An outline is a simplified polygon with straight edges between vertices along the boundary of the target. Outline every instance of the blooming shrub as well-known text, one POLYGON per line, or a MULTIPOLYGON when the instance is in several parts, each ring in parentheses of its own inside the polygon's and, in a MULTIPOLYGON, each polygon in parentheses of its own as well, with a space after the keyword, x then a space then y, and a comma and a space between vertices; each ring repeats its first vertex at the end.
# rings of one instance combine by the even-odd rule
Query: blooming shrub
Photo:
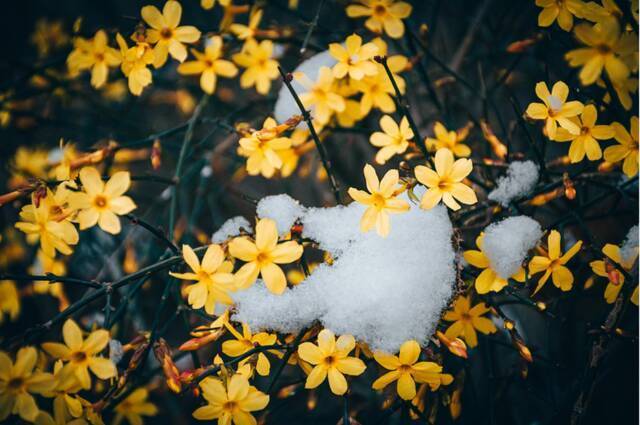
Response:
POLYGON ((13 33, 31 36, 8 43, 0 92, 1 175, 0 208, 0 422, 48 424, 161 423, 212 422, 240 425, 271 423, 490 423, 637 423, 638 377, 638 2, 625 0, 411 1, 394 0, 298 1, 118 1, 60 3, 54 19, 50 4, 27 11, 16 5, 13 33))

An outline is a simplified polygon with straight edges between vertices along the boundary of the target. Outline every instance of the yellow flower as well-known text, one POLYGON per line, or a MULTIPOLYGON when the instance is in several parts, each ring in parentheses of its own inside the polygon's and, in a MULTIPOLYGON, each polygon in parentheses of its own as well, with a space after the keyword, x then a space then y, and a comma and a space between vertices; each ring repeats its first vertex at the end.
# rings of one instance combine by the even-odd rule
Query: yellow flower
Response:
MULTIPOLYGON (((611 81, 614 90, 620 102, 626 111, 631 109, 633 105, 633 97, 630 95, 638 91, 638 78, 628 78, 621 81, 611 81)), ((602 100, 607 104, 611 103, 612 97, 611 99, 612 93, 606 92, 602 100)), ((606 88, 606 84, 600 78, 597 82, 598 86, 606 88)))
POLYGON ((632 116, 630 123, 630 133, 620 123, 614 122, 611 126, 615 132, 614 136, 618 144, 605 148, 604 155, 606 161, 614 163, 624 160, 622 168, 623 172, 630 178, 638 174, 639 160, 639 135, 638 116, 632 116))
MULTIPOLYGON (((392 96, 395 92, 391 82, 384 69, 381 73, 380 70, 375 76, 365 77, 361 80, 352 82, 353 87, 363 94, 360 100, 360 116, 365 117, 374 107, 385 113, 393 113, 397 108, 392 96)), ((404 88, 398 79, 397 81, 400 91, 404 92, 404 88)))
POLYGON ((143 89, 152 83, 152 76, 151 71, 146 67, 154 62, 155 56, 153 49, 147 42, 138 42, 135 46, 129 47, 123 37, 118 32, 116 39, 120 49, 122 58, 121 69, 123 73, 128 79, 128 86, 131 93, 137 96, 141 94, 143 89))
MULTIPOLYGON (((213 8, 215 4, 216 0, 201 0, 201 7, 206 10, 209 10, 213 8)), ((218 0, 219 4, 222 6, 228 6, 231 2, 231 0, 218 0)))
POLYGON ((574 118, 574 122, 580 127, 580 134, 574 134, 563 128, 558 129, 554 140, 560 142, 572 141, 568 153, 572 163, 576 163, 582 161, 586 152, 586 155, 591 162, 602 158, 602 151, 597 140, 605 140, 614 137, 614 129, 608 125, 596 125, 597 115, 597 110, 593 104, 585 106, 580 118, 574 118))
POLYGON ((283 164, 280 154, 285 150, 290 148, 292 141, 286 137, 279 137, 280 131, 277 123, 273 118, 269 117, 264 121, 262 129, 258 131, 253 131, 248 137, 244 137, 239 140, 240 146, 238 150, 240 155, 247 157, 246 170, 251 175, 256 175, 260 174, 266 178, 271 178, 278 169, 282 168, 283 164))
MULTIPOLYGON (((501 291, 504 287, 508 285, 508 280, 500 276, 492 269, 489 258, 485 254, 482 249, 483 241, 483 233, 476 240, 476 244, 479 250, 468 250, 463 253, 463 257, 468 263, 477 268, 484 269, 475 280, 475 289, 478 294, 484 294, 492 291, 497 292, 501 291)), ((525 282, 525 271, 522 267, 510 278, 520 282, 525 282)))
POLYGON ((97 169, 93 167, 85 167, 80 170, 79 177, 83 188, 83 192, 75 192, 70 195, 70 204, 76 209, 80 210, 77 216, 77 220, 82 230, 92 227, 97 223, 102 230, 112 234, 119 234, 121 227, 118 215, 126 215, 137 207, 130 197, 122 195, 130 188, 130 173, 125 171, 117 172, 104 184, 97 169))
POLYGON ((437 150, 441 148, 447 148, 451 150, 456 157, 469 157, 471 153, 471 150, 467 145, 460 143, 465 140, 469 132, 469 127, 465 127, 457 131, 448 131, 442 123, 436 122, 434 125, 434 130, 435 138, 426 137, 425 142, 426 146, 431 150, 437 150))
POLYGON ((0 351, 0 421, 4 421, 10 414, 18 414, 24 421, 34 422, 38 414, 39 410, 35 400, 32 394, 41 394, 53 389, 55 383, 51 374, 33 370, 37 361, 37 350, 33 347, 22 347, 17 353, 15 364, 4 351, 0 351))
MULTIPOLYGON (((277 335, 264 332, 253 334, 247 324, 242 323, 242 335, 228 322, 223 323, 236 339, 224 341, 222 345, 222 350, 224 354, 233 357, 237 357, 258 346, 267 346, 275 344, 277 339, 277 335)), ((257 354, 256 370, 260 376, 268 376, 270 372, 270 363, 263 351, 257 354)), ((251 361, 251 356, 240 362, 239 367, 251 361)))
POLYGON ((607 278, 609 280, 604 293, 604 297, 607 303, 611 304, 615 302, 622 287, 625 281, 625 276, 613 265, 607 263, 614 262, 626 271, 631 271, 635 262, 638 257, 638 248, 636 247, 634 255, 630 258, 623 260, 621 253, 620 247, 612 244, 607 244, 603 247, 602 251, 605 256, 605 260, 599 260, 590 262, 590 266, 596 275, 607 278))
POLYGON ((305 388, 309 389, 318 387, 328 377, 329 385, 332 392, 337 395, 344 395, 348 388, 344 374, 354 376, 360 375, 365 371, 366 367, 363 361, 355 357, 350 357, 349 353, 355 348, 355 341, 352 335, 342 335, 336 340, 335 335, 329 329, 323 329, 317 336, 317 345, 310 342, 304 342, 298 346, 298 357, 314 366, 306 379, 305 388))
POLYGON ((201 35, 200 31, 194 26, 179 26, 182 12, 182 8, 179 2, 170 0, 165 3, 162 13, 154 6, 144 6, 141 10, 142 19, 152 28, 147 30, 147 36, 148 42, 155 45, 154 52, 155 56, 154 67, 158 68, 165 64, 169 53, 175 59, 183 63, 187 56, 187 51, 184 43, 190 44, 198 41, 201 35))
POLYGON ((268 94, 271 87, 271 81, 278 78, 279 74, 278 67, 278 62, 272 58, 273 54, 273 42, 269 40, 264 40, 259 43, 253 39, 249 39, 245 43, 240 53, 234 54, 232 58, 235 63, 242 67, 246 68, 240 78, 240 84, 242 88, 256 87, 257 92, 264 95, 268 94))
POLYGON ((360 231, 364 233, 370 231, 375 225, 377 234, 385 238, 389 233, 390 229, 389 214, 395 214, 408 211, 410 207, 408 203, 404 200, 396 199, 399 179, 399 175, 398 170, 389 170, 384 176, 380 182, 372 165, 367 164, 364 168, 364 173, 366 185, 368 192, 351 187, 348 191, 349 194, 355 201, 367 206, 360 222, 360 231))
MULTIPOLYGON (((53 398, 53 416, 56 424, 62 424, 73 423, 74 420, 83 416, 83 404, 88 404, 88 402, 79 396, 74 394, 83 389, 78 380, 72 377, 74 379, 67 379, 68 377, 63 375, 65 374, 62 360, 57 360, 54 365, 53 376, 56 386, 50 391, 43 395, 48 398, 53 398)), ((41 422, 35 421, 39 424, 41 422)))
POLYGON ((471 173, 473 165, 471 160, 465 158, 454 160, 453 154, 449 149, 441 148, 436 153, 434 159, 435 167, 435 171, 428 167, 420 165, 415 168, 414 171, 417 180, 428 188, 422 197, 420 206, 424 209, 430 209, 437 205, 441 200, 450 208, 455 211, 461 208, 457 201, 470 206, 478 201, 475 192, 468 186, 461 182, 465 177, 471 173))
MULTIPOLYGON (((52 273, 58 276, 62 276, 66 275, 66 265, 62 259, 46 256, 42 250, 38 250, 37 255, 37 260, 29 271, 33 274, 41 274, 52 273)), ((61 282, 57 282, 39 281, 35 281, 33 285, 33 289, 36 294, 49 294, 57 298, 60 302, 60 309, 66 306, 68 302, 61 282)))
POLYGON ((275 221, 265 218, 259 220, 255 228, 255 241, 245 237, 234 238, 229 244, 229 253, 234 257, 246 262, 238 271, 236 275, 240 289, 245 289, 251 286, 260 274, 270 292, 280 295, 286 289, 286 277, 278 264, 287 264, 297 260, 302 256, 303 247, 295 241, 278 243, 278 233, 275 221))
POLYGON ((250 412, 264 409, 269 402, 269 396, 261 392, 251 385, 246 377, 240 374, 235 374, 224 383, 220 380, 212 377, 205 378, 199 385, 202 391, 203 397, 207 400, 208 404, 197 409, 193 413, 193 417, 199 420, 205 420, 218 419, 218 425, 228 425, 232 423, 236 425, 243 425, 256 424, 256 420, 250 412))
POLYGON ((414 137, 413 131, 411 129, 408 122, 407 117, 403 117, 399 126, 389 115, 385 115, 378 121, 383 132, 374 132, 369 139, 372 145, 381 148, 376 155, 375 159, 377 163, 382 164, 395 155, 405 152, 409 145, 409 141, 414 137))
POLYGON ((69 70, 72 75, 76 74, 84 70, 91 69, 91 85, 97 88, 103 87, 107 80, 109 67, 114 67, 120 64, 121 60, 119 52, 108 45, 108 40, 106 32, 100 29, 90 41, 79 37, 74 40, 74 49, 69 55, 67 59, 67 63, 69 70))
POLYGON ((14 281, 0 281, 0 325, 4 320, 5 313, 11 321, 16 319, 20 312, 20 298, 14 281))
POLYGON ((237 67, 231 62, 227 60, 221 59, 222 49, 222 38, 219 36, 213 36, 206 47, 204 53, 199 52, 194 49, 191 49, 192 54, 196 57, 196 61, 190 61, 183 63, 178 66, 178 73, 185 75, 200 75, 200 85, 203 91, 209 94, 213 94, 215 90, 217 79, 217 75, 227 78, 235 77, 238 71, 237 67))
POLYGON ((374 389, 379 390, 385 387, 391 383, 397 380, 397 393, 404 400, 412 400, 416 395, 416 388, 415 383, 427 383, 432 390, 436 390, 440 385, 447 385, 451 383, 453 379, 451 375, 442 373, 442 366, 435 363, 426 361, 418 362, 421 351, 419 344, 414 340, 409 340, 402 344, 400 348, 399 356, 391 355, 379 352, 374 353, 375 360, 386 369, 391 370, 375 380, 371 387, 374 389))
POLYGON ((406 18, 412 13, 412 6, 406 2, 390 0, 358 0, 358 4, 351 4, 346 9, 347 15, 352 18, 365 17, 369 18, 365 21, 365 26, 373 32, 381 34, 383 30, 391 38, 399 38, 403 36, 405 28, 402 19, 406 18))
POLYGON ((618 20, 610 19, 595 25, 583 24, 577 26, 574 31, 576 38, 587 47, 580 48, 567 52, 565 56, 571 67, 582 67, 579 76, 582 85, 589 85, 595 83, 605 69, 611 81, 620 82, 624 80, 629 76, 630 70, 621 58, 637 50, 637 36, 632 33, 621 35, 618 20))
POLYGON ((234 34, 241 40, 245 40, 254 38, 258 30, 259 25, 263 15, 262 9, 255 9, 250 15, 248 25, 238 24, 234 23, 229 26, 230 31, 234 34))
POLYGON ((547 85, 543 82, 537 82, 535 89, 536 94, 544 103, 531 103, 527 108, 526 115, 532 119, 539 120, 545 120, 545 129, 547 137, 553 139, 556 135, 558 125, 575 134, 579 134, 580 128, 570 118, 578 115, 582 112, 584 107, 582 103, 578 101, 566 101, 569 93, 569 88, 564 82, 559 81, 554 84, 550 94, 547 85))
POLYGON ((99 379, 108 379, 117 376, 117 369, 111 360, 97 355, 109 344, 109 331, 102 329, 91 332, 87 338, 83 338, 81 329, 72 319, 68 319, 64 324, 62 329, 64 344, 52 342, 43 343, 42 348, 49 354, 66 362, 62 371, 63 381, 70 379, 77 379, 85 390, 91 388, 91 378, 89 374, 89 368, 99 379))
POLYGON ((143 416, 155 416, 158 412, 157 407, 152 403, 148 401, 148 390, 145 388, 138 388, 116 406, 114 410, 116 413, 112 425, 119 425, 125 417, 130 425, 143 425, 143 416))
POLYGON ((339 62, 332 68, 333 76, 339 79, 343 78, 348 75, 350 79, 360 80, 365 76, 374 75, 379 71, 372 59, 378 52, 378 48, 375 44, 371 43, 362 44, 362 38, 355 34, 348 36, 345 42, 345 47, 340 43, 331 43, 329 46, 329 51, 332 57, 339 62))
MULTIPOLYGON (((42 250, 48 257, 54 257, 56 250, 65 255, 72 254, 72 248, 68 245, 74 245, 78 243, 79 235, 74 225, 68 220, 70 212, 62 209, 59 203, 60 199, 56 200, 56 196, 48 189, 46 198, 40 199, 38 207, 35 204, 35 197, 32 197, 32 203, 23 207, 20 213, 20 217, 22 221, 16 223, 15 227, 27 234, 27 243, 34 244, 39 241, 42 250)), ((59 193, 64 195, 64 190, 59 193)), ((56 193, 57 197, 61 196, 56 193)))
POLYGON ((551 275, 554 285, 563 291, 567 291, 571 289, 574 280, 573 275, 569 269, 565 265, 580 249, 582 245, 582 240, 575 243, 563 256, 561 250, 561 237, 558 231, 552 230, 548 237, 548 253, 540 248, 544 255, 540 256, 534 256, 529 263, 529 273, 532 275, 545 271, 543 275, 540 279, 537 286, 532 295, 535 295, 544 285, 551 275))
POLYGON ((282 162, 282 166, 280 169, 280 173, 282 177, 288 177, 294 172, 298 164, 298 162, 301 156, 305 151, 314 146, 313 142, 309 140, 309 129, 296 128, 289 138, 291 141, 291 148, 283 150, 276 151, 282 162))
POLYGON ((37 47, 39 57, 45 57, 52 51, 62 47, 69 43, 69 36, 65 30, 62 21, 50 21, 45 18, 40 18, 36 23, 34 32, 31 37, 31 42, 37 47))
POLYGON ((594 22, 600 22, 609 19, 617 19, 622 16, 623 12, 616 4, 614 0, 601 0, 602 5, 595 2, 589 2, 584 5, 583 16, 584 19, 594 22))
POLYGON ((462 337, 469 346, 473 348, 478 344, 476 330, 484 334, 496 333, 497 329, 491 320, 482 316, 491 310, 483 302, 479 303, 472 307, 468 296, 459 296, 454 302, 453 309, 446 312, 443 317, 444 321, 455 322, 445 330, 445 336, 450 339, 462 337))
POLYGON ((12 160, 10 165, 10 169, 23 176, 28 177, 32 177, 46 179, 47 175, 46 170, 48 169, 49 161, 49 154, 46 150, 37 148, 35 149, 31 149, 20 145, 16 151, 15 155, 12 160))
POLYGON ((570 31, 573 26, 573 16, 580 18, 582 18, 585 8, 585 3, 579 0, 535 0, 536 5, 543 8, 538 17, 538 25, 541 27, 550 27, 556 19, 560 28, 566 31, 570 31))
POLYGON ((185 288, 185 293, 188 294, 188 302, 191 307, 195 309, 199 309, 203 307, 208 314, 214 314, 216 304, 218 302, 229 305, 233 303, 233 301, 227 292, 235 291, 235 284, 234 277, 232 273, 233 266, 230 261, 225 261, 224 252, 220 246, 216 244, 210 244, 206 251, 201 264, 200 263, 197 256, 190 246, 183 244, 182 251, 184 260, 191 269, 191 272, 185 273, 179 273, 169 272, 170 275, 177 278, 187 280, 193 280, 197 282, 185 288))
POLYGON ((307 91, 299 95, 300 99, 305 107, 313 110, 313 118, 322 126, 326 125, 334 113, 338 113, 344 111, 345 107, 345 99, 338 93, 334 83, 334 78, 330 68, 324 66, 319 69, 317 80, 313 82, 303 74, 295 73, 296 80, 305 87, 307 91))

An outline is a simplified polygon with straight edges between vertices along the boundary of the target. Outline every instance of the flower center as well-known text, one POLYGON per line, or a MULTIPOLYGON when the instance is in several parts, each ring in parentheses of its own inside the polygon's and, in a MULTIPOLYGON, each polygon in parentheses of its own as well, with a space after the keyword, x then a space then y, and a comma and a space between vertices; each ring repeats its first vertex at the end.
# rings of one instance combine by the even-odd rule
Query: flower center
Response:
POLYGON ((87 354, 81 351, 79 351, 77 352, 72 353, 70 358, 72 363, 80 363, 84 362, 87 358, 87 354))
POLYGON ((373 14, 378 17, 381 17, 385 15, 387 10, 385 6, 381 4, 377 4, 373 9, 373 14))
POLYGON ((590 128, 588 127, 583 126, 582 128, 581 126, 581 135, 586 135, 590 134, 590 128))
POLYGON ((596 46, 597 51, 602 55, 606 55, 612 52, 611 47, 605 44, 601 44, 596 46))
POLYGON ((409 373, 411 370, 411 365, 403 365, 405 364, 398 366, 398 371, 401 373, 409 373))
POLYGON ((94 53, 94 57, 96 62, 103 62, 105 59, 105 57, 103 53, 94 53))
POLYGON ((449 191, 451 187, 451 183, 445 180, 441 180, 438 184, 438 189, 440 189, 442 191, 449 191))
POLYGON ((227 401, 222 406, 224 411, 233 412, 237 405, 238 404, 234 401, 227 401))
POLYGON ((373 206, 379 210, 383 209, 386 205, 386 200, 382 195, 378 193, 374 193, 372 196, 372 202, 373 206))
POLYGON ((169 28, 163 28, 160 32, 160 34, 161 38, 166 39, 171 39, 173 36, 173 31, 169 28))
POLYGON ((22 388, 24 384, 24 380, 20 377, 15 377, 11 379, 10 379, 8 383, 8 387, 9 389, 14 391, 18 391, 22 388))
POLYGON ((333 356, 326 356, 324 360, 324 364, 328 367, 332 367, 337 363, 337 359, 333 356))
POLYGON ((105 208, 107 204, 107 198, 101 195, 97 195, 94 199, 94 205, 99 208, 105 208))
POLYGON ((261 252, 257 255, 256 260, 257 262, 263 264, 261 263, 266 263, 271 262, 270 256, 269 254, 264 252, 261 252))

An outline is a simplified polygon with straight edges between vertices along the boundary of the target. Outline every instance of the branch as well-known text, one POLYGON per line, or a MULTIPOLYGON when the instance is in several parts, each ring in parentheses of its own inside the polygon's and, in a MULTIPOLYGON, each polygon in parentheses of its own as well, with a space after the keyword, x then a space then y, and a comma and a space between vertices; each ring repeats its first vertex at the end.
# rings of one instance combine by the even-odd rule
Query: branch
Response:
POLYGON ((278 68, 284 83, 293 97, 309 129, 310 134, 314 141, 320 155, 323 166, 328 176, 336 202, 341 205, 340 189, 332 172, 330 160, 324 146, 320 140, 313 125, 311 116, 308 110, 307 111, 291 84, 291 81, 293 77, 290 73, 285 73, 281 67, 278 68))

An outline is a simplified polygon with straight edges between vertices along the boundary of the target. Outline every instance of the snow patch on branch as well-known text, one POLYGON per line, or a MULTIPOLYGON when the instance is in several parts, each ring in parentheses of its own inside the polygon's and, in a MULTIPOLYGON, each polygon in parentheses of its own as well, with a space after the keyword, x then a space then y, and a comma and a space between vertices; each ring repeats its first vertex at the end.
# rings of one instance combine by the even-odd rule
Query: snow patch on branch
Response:
POLYGON ((534 188, 539 178, 539 171, 537 166, 534 162, 530 161, 515 161, 510 163, 505 176, 498 179, 496 188, 488 194, 488 198, 501 204, 507 207, 512 200, 528 195, 534 188))

